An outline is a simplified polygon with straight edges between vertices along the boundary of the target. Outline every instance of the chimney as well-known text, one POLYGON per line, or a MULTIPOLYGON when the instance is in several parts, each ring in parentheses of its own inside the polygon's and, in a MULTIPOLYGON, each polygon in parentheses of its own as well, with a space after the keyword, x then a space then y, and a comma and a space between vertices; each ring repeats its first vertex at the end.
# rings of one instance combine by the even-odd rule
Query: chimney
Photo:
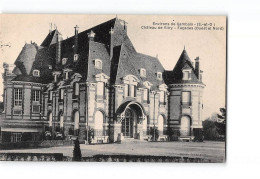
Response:
POLYGON ((57 65, 60 61, 61 55, 61 38, 59 33, 57 30, 57 35, 56 50, 56 63, 57 65))
POLYGON ((74 43, 74 54, 77 54, 78 52, 78 28, 80 28, 76 25, 74 28, 75 30, 74 43))
POLYGON ((111 30, 109 31, 110 37, 110 61, 112 59, 113 55, 113 46, 114 48, 113 43, 113 38, 114 30, 111 26, 111 30))
POLYGON ((95 33, 91 30, 90 34, 89 32, 88 35, 89 41, 94 41, 95 35, 95 33))
POLYGON ((50 35, 52 31, 52 23, 48 24, 50 25, 49 34, 50 35))
POLYGON ((200 68, 199 61, 199 57, 196 57, 195 62, 195 74, 200 81, 200 68))

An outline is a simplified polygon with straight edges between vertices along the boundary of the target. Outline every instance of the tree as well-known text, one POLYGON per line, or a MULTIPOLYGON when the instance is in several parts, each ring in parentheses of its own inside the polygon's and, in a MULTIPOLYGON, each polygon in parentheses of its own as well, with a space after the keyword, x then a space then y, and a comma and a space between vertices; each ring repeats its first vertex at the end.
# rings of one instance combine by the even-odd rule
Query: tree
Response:
POLYGON ((77 137, 74 143, 73 157, 73 161, 81 161, 82 157, 81 153, 80 144, 78 139, 77 137))

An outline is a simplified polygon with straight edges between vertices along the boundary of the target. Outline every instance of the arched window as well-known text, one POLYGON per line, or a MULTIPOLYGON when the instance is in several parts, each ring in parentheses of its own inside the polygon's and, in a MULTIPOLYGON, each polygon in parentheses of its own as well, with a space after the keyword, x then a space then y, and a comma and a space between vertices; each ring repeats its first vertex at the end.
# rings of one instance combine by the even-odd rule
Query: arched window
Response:
POLYGON ((75 83, 74 84, 74 97, 78 97, 79 95, 79 83, 77 82, 75 83))
POLYGON ((190 123, 191 121, 189 117, 187 116, 183 116, 181 119, 181 132, 180 130, 181 136, 190 136, 190 126, 191 124, 190 123))
POLYGON ((95 132, 97 136, 103 136, 103 128, 104 116, 102 112, 101 111, 97 111, 95 114, 95 120, 94 118, 95 122, 95 132))

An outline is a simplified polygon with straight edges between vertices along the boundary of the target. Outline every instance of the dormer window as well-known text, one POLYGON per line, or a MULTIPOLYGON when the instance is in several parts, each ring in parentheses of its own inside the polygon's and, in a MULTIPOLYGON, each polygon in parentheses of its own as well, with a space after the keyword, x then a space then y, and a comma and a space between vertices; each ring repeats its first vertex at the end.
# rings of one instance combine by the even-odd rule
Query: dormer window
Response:
POLYGON ((78 54, 74 54, 74 62, 78 61, 79 55, 78 54))
POLYGON ((158 80, 162 80, 162 73, 161 72, 157 72, 157 78, 158 80))
POLYGON ((102 61, 100 59, 96 59, 95 62, 95 68, 100 69, 102 69, 102 61))
POLYGON ((62 61, 62 65, 65 65, 67 62, 67 58, 63 58, 62 61))
POLYGON ((183 80, 191 80, 191 70, 183 70, 183 80))
POLYGON ((146 77, 146 70, 143 68, 141 68, 140 71, 140 76, 142 77, 146 77))
POLYGON ((33 76, 35 77, 39 77, 40 75, 40 71, 38 70, 33 70, 33 76))

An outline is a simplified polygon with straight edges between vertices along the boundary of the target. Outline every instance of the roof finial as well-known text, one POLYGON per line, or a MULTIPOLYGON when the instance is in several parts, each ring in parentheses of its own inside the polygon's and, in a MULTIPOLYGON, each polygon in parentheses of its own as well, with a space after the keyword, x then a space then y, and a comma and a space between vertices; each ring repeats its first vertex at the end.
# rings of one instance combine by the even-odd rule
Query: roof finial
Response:
POLYGON ((116 15, 116 19, 118 19, 117 13, 116 15))
POLYGON ((184 46, 184 51, 185 49, 185 44, 184 46))
POLYGON ((156 54, 156 58, 158 59, 158 54, 156 54))

